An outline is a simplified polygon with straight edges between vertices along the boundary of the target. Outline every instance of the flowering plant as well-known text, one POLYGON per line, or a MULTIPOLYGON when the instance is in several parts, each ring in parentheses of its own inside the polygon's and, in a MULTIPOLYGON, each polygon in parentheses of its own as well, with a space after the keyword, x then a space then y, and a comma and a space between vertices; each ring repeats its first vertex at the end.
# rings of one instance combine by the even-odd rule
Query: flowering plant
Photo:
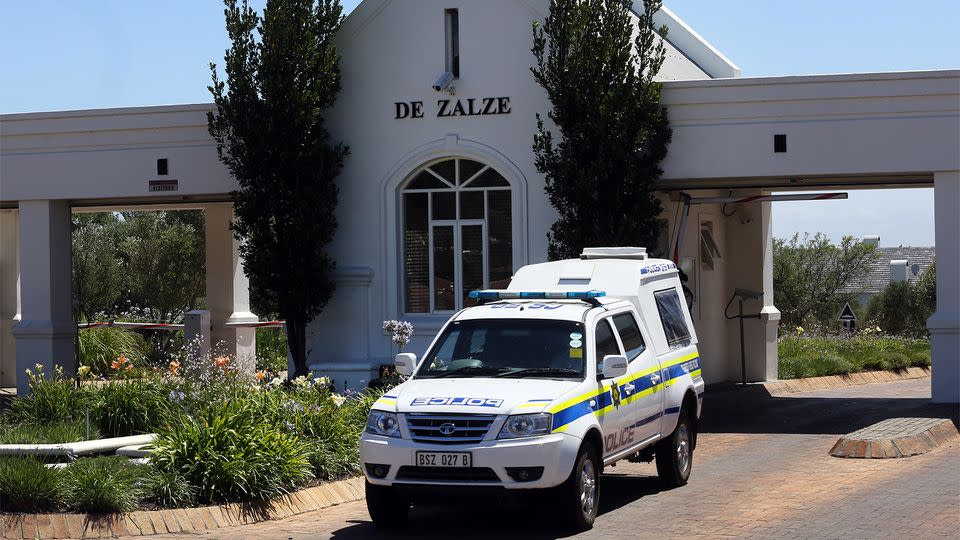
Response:
POLYGON ((406 321, 392 320, 384 320, 382 326, 384 331, 391 335, 392 342, 398 345, 398 352, 402 351, 404 347, 408 344, 414 331, 412 323, 406 321))

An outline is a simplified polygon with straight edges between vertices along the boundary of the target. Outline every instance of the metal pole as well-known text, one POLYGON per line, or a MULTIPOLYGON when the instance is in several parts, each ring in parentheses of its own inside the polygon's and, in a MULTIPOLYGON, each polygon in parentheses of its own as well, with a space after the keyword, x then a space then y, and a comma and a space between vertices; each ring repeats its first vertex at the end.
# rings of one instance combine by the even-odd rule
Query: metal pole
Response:
POLYGON ((744 331, 743 297, 741 297, 739 301, 739 317, 741 353, 741 363, 742 381, 742 385, 746 386, 746 373, 745 375, 746 367, 745 354, 744 331))

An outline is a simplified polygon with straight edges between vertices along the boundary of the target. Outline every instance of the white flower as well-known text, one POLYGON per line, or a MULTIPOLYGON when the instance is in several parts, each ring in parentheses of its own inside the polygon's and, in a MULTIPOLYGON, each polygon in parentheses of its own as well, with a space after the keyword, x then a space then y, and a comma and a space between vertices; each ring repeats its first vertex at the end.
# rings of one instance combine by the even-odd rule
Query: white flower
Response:
POLYGON ((318 377, 314 379, 314 384, 318 385, 319 386, 326 387, 330 386, 332 380, 328 377, 318 377))
POLYGON ((269 387, 274 387, 279 386, 283 384, 283 380, 278 377, 276 377, 267 383, 268 388, 269 387))
POLYGON ((308 381, 306 377, 301 375, 294 379, 292 382, 294 385, 300 388, 306 387, 308 385, 308 381))
POLYGON ((337 394, 331 394, 330 399, 335 405, 339 407, 340 406, 345 402, 347 398, 344 396, 337 394))

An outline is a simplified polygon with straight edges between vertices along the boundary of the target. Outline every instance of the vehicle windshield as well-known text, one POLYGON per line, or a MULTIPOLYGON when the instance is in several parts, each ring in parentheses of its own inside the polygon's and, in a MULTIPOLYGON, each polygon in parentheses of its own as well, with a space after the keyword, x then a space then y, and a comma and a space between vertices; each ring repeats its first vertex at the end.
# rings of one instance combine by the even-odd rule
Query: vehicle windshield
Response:
POLYGON ((531 377, 580 379, 584 377, 585 364, 583 323, 557 320, 492 319, 454 321, 448 326, 425 358, 416 378, 457 377, 531 377))

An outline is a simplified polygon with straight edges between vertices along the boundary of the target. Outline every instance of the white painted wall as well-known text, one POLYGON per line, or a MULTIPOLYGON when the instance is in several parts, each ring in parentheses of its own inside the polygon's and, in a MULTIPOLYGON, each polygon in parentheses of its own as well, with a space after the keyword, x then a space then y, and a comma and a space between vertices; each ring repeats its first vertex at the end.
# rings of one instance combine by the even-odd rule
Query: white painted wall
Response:
MULTIPOLYGON (((529 72, 531 21, 546 14, 546 0, 519 0, 397 2, 366 0, 347 19, 339 39, 343 54, 343 91, 330 115, 330 129, 352 149, 340 180, 339 231, 332 248, 339 265, 340 291, 310 330, 311 359, 354 384, 370 376, 370 366, 389 361, 392 347, 379 328, 383 319, 400 317, 399 262, 395 192, 411 170, 432 159, 457 155, 487 162, 514 185, 514 267, 546 259, 546 232, 555 217, 543 194, 543 180, 534 168, 531 148, 535 116, 549 107, 529 72), (443 10, 460 8, 462 77, 456 84, 456 98, 510 97, 511 114, 485 117, 436 118, 437 99, 450 98, 429 88, 444 69, 443 10), (424 101, 424 119, 395 120, 395 101, 424 101)), ((934 172, 960 170, 960 71, 683 81, 669 79, 709 75, 735 77, 740 71, 689 30, 678 25, 670 35, 670 54, 664 68, 664 98, 675 133, 665 167, 666 186, 722 195, 730 188, 760 187, 791 179, 814 182, 933 182, 934 172), (773 154, 772 134, 788 134, 788 153, 773 154)), ((206 129, 207 104, 177 106, 9 115, 0 116, 0 205, 14 209, 21 201, 54 199, 84 205, 168 203, 194 206, 224 200, 235 184, 219 161, 206 129), (146 182, 157 179, 155 164, 158 157, 170 160, 170 178, 181 182, 177 193, 149 194, 146 182)), ((768 289, 769 210, 757 205, 755 220, 745 225, 721 217, 720 208, 700 207, 691 218, 684 255, 696 256, 698 218, 710 214, 721 225, 714 232, 728 254, 713 273, 701 275, 700 332, 710 381, 736 376, 736 328, 720 317, 733 286, 768 289)), ((766 358, 751 368, 754 377, 771 376, 771 328, 775 329, 775 311, 767 301, 768 320, 751 331, 751 354, 766 358)), ((420 352, 444 316, 412 317, 419 331, 408 350, 420 352)), ((960 272, 956 267, 942 279, 955 279, 960 272)))

